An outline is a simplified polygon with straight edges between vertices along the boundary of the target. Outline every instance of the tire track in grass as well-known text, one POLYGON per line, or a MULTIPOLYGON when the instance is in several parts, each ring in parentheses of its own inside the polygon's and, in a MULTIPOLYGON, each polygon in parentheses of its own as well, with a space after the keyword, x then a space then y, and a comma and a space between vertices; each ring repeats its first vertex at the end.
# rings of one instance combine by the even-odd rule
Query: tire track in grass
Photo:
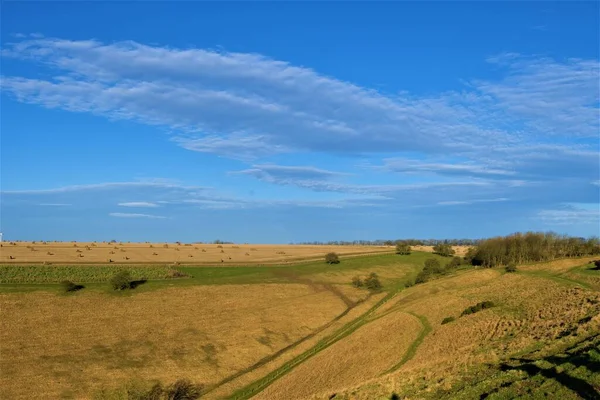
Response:
POLYGON ((344 302, 346 308, 343 312, 327 323, 308 335, 303 337, 278 351, 263 358, 254 364, 227 377, 205 391, 205 395, 228 383, 272 361, 286 352, 294 348, 308 340, 314 337, 328 328, 345 316, 353 309, 360 304, 370 299, 373 293, 369 293, 364 299, 355 302, 349 299, 343 292, 333 285, 328 283, 318 283, 310 279, 302 277, 290 271, 280 271, 275 274, 280 276, 291 282, 303 284, 308 286, 316 292, 324 290, 330 292, 344 302))
POLYGON ((416 314, 412 312, 406 312, 409 314, 417 318, 420 322, 422 326, 422 329, 417 337, 409 347, 400 361, 396 364, 381 374, 381 375, 385 375, 395 371, 407 362, 413 358, 417 350, 422 343, 425 338, 432 330, 432 328, 428 321, 426 317, 416 314))
POLYGON ((276 380, 289 372, 294 368, 326 348, 351 334, 366 323, 368 318, 380 307, 395 296, 401 289, 398 289, 389 293, 361 316, 348 323, 329 336, 321 340, 314 346, 310 349, 299 355, 263 377, 228 396, 229 399, 242 400, 249 399, 269 386, 276 380))

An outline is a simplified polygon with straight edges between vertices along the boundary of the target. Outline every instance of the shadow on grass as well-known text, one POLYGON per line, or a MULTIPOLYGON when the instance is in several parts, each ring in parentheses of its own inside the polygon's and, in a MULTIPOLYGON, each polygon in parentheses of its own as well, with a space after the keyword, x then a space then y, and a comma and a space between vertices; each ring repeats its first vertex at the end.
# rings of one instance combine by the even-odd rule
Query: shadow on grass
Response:
POLYGON ((130 282, 130 289, 134 289, 141 285, 145 284, 147 281, 147 279, 141 279, 139 280, 135 280, 130 282))
POLYGON ((573 376, 557 368, 561 364, 569 363, 577 367, 585 367, 590 373, 594 374, 600 372, 600 362, 592 354, 596 345, 588 345, 575 351, 562 355, 557 355, 549 356, 536 360, 521 358, 513 359, 510 364, 506 363, 499 364, 502 371, 510 371, 519 370, 525 372, 531 378, 538 375, 554 380, 563 386, 575 392, 583 399, 599 399, 600 397, 597 389, 585 380, 573 376), (552 368, 541 368, 534 364, 540 361, 544 361, 552 364, 552 368))
POLYGON ((68 292, 76 292, 81 290, 85 288, 85 286, 84 285, 76 284, 69 288, 68 292))

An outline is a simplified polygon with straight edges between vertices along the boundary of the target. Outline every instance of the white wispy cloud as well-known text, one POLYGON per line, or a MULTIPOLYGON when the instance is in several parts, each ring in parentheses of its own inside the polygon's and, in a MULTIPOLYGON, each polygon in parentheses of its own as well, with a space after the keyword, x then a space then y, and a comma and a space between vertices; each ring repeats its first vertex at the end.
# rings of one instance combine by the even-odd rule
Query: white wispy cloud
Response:
POLYGON ((388 171, 415 174, 431 173, 441 175, 451 175, 464 176, 485 177, 512 176, 517 173, 511 170, 493 167, 488 165, 477 164, 473 162, 439 163, 433 163, 420 160, 408 159, 391 158, 385 159, 383 169, 388 171))
POLYGON ((410 184, 383 184, 377 185, 342 183, 333 181, 333 179, 351 175, 351 174, 304 166, 285 166, 270 164, 268 165, 255 165, 250 169, 232 172, 232 174, 250 175, 262 181, 279 185, 291 185, 319 192, 332 192, 349 193, 365 195, 384 195, 396 192, 401 192, 448 187, 469 186, 484 186, 490 183, 480 179, 467 179, 460 181, 436 182, 430 182, 410 184))
POLYGON ((202 190, 206 189, 205 187, 181 185, 181 184, 168 183, 160 181, 155 182, 151 181, 135 181, 131 182, 110 182, 93 184, 73 185, 55 188, 45 189, 10 190, 2 191, 2 194, 11 195, 28 194, 32 195, 39 194, 49 194, 75 192, 106 190, 111 190, 127 188, 152 188, 175 189, 198 190, 202 190))
POLYGON ((597 79, 600 75, 600 64, 597 60, 567 59, 561 63, 546 57, 526 57, 516 54, 507 53, 487 60, 508 70, 508 75, 500 82, 489 82, 477 81, 473 84, 483 94, 493 99, 498 107, 510 115, 522 117, 525 125, 536 132, 563 136, 568 134, 585 137, 596 137, 599 131, 598 106, 600 99, 600 90, 597 79))
POLYGON ((479 203, 502 202, 510 200, 506 198, 494 198, 492 199, 475 199, 471 200, 453 201, 442 201, 437 203, 437 205, 445 206, 462 205, 467 205, 479 203))
POLYGON ((189 150, 217 153, 239 158, 248 158, 289 151, 364 152, 416 151, 426 153, 484 151, 500 146, 517 146, 549 136, 572 135, 594 138, 598 130, 597 106, 598 98, 598 61, 573 59, 558 61, 540 57, 529 58, 514 54, 504 54, 488 60, 506 71, 506 77, 498 81, 470 81, 462 92, 445 93, 436 97, 417 97, 407 94, 387 95, 258 54, 222 52, 203 49, 178 49, 145 45, 130 41, 107 44, 93 40, 74 41, 51 38, 40 38, 19 41, 8 45, 2 55, 46 64, 59 72, 54 79, 34 79, 17 76, 2 77, 2 89, 22 102, 116 118, 137 120, 144 123, 166 126, 178 132, 174 141, 189 150))
POLYGON ((127 207, 148 208, 152 208, 159 207, 159 205, 155 203, 149 202, 121 202, 123 203, 118 203, 118 206, 127 207))
POLYGON ((265 164, 261 165, 254 165, 249 169, 240 171, 232 172, 232 174, 242 174, 251 175, 258 178, 291 179, 302 179, 306 180, 313 179, 321 179, 323 180, 346 175, 349 175, 345 173, 321 169, 310 166, 287 166, 271 164, 265 164))
POLYGON ((4 191, 9 196, 45 195, 35 202, 69 202, 71 193, 97 198, 96 191, 128 192, 111 198, 110 206, 128 199, 146 199, 152 204, 216 209, 230 209, 282 205, 337 207, 377 205, 390 200, 407 205, 446 206, 509 199, 548 206, 538 217, 551 220, 575 211, 551 207, 570 201, 590 202, 598 200, 599 158, 598 146, 599 60, 561 59, 506 53, 487 59, 499 78, 480 80, 465 78, 463 89, 423 97, 409 93, 385 94, 259 54, 225 52, 203 49, 181 49, 146 45, 130 41, 106 44, 95 40, 67 40, 30 35, 5 46, 1 55, 49 67, 35 79, 30 76, 3 76, 0 83, 3 92, 24 103, 139 122, 169 128, 174 143, 192 151, 215 153, 249 161, 250 167, 236 172, 276 185, 289 185, 317 192, 332 192, 362 199, 324 200, 295 199, 276 201, 223 197, 207 188, 160 180, 90 184, 39 190, 4 191), (310 153, 345 155, 366 154, 374 160, 371 170, 388 176, 387 184, 349 183, 356 175, 305 165, 285 166, 254 160, 280 153, 310 153))
POLYGON ((565 209, 558 209, 542 210, 537 214, 537 218, 550 225, 560 225, 583 224, 595 224, 597 227, 600 223, 600 210, 569 208, 565 209))
POLYGON ((153 215, 148 214, 136 213, 128 213, 112 212, 114 213, 109 213, 109 216, 121 218, 139 218, 160 219, 164 219, 167 217, 163 216, 153 215))

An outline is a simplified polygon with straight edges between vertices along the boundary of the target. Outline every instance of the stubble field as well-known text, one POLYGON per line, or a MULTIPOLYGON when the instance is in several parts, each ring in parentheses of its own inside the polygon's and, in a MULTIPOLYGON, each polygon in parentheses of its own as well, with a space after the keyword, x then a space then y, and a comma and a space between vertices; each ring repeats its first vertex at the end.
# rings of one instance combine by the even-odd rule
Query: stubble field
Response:
POLYGON ((295 245, 205 244, 175 243, 75 242, 41 242, 3 242, 1 247, 2 263, 13 264, 50 263, 54 265, 114 263, 123 264, 165 264, 174 263, 195 265, 206 264, 213 265, 217 263, 240 265, 253 264, 269 264, 322 258, 327 252, 335 252, 341 255, 354 255, 393 252, 394 246, 353 246, 295 245))

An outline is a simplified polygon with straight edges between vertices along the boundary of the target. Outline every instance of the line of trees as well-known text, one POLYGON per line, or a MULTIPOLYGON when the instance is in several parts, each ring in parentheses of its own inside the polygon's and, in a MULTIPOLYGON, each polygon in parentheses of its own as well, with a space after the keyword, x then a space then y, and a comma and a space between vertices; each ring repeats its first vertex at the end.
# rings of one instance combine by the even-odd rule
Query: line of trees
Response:
POLYGON ((504 266, 515 264, 550 261, 555 259, 600 254, 600 240, 596 238, 584 238, 561 235, 551 232, 545 233, 533 232, 517 233, 508 236, 491 238, 481 241, 476 248, 469 249, 464 259, 473 265, 488 267, 504 266))
POLYGON ((420 245, 427 246, 434 246, 440 244, 444 244, 452 246, 459 246, 463 245, 468 246, 476 246, 482 239, 407 239, 385 240, 365 240, 343 241, 310 241, 306 242, 290 243, 291 245, 295 244, 306 245, 329 245, 352 246, 394 246, 400 243, 404 243, 410 246, 416 246, 420 245))

